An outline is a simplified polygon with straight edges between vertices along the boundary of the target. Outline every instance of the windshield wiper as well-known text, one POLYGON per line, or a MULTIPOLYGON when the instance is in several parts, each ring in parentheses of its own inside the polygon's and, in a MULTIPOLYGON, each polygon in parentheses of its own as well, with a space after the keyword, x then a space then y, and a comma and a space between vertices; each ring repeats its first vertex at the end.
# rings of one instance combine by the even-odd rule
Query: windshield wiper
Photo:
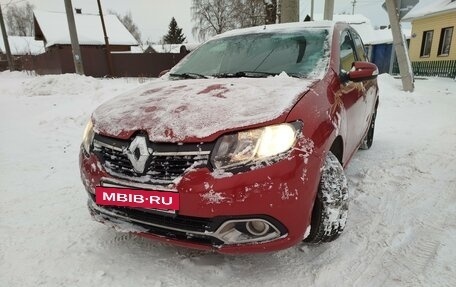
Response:
POLYGON ((206 79, 208 78, 204 75, 196 73, 183 73, 179 74, 175 73, 171 73, 170 76, 173 77, 177 77, 187 79, 195 79, 202 78, 206 79))
POLYGON ((245 77, 260 78, 264 77, 273 76, 277 75, 277 73, 266 72, 258 71, 237 71, 239 72, 231 73, 222 73, 214 74, 211 76, 218 78, 232 78, 245 77))
POLYGON ((306 78, 306 76, 302 74, 298 73, 287 73, 288 76, 296 78, 306 78))

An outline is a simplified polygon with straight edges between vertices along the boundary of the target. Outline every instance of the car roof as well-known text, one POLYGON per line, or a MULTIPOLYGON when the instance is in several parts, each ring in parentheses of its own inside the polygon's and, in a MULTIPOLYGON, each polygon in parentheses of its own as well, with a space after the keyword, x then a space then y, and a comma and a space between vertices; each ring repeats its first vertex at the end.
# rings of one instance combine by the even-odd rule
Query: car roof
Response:
POLYGON ((328 21, 310 21, 306 22, 298 22, 268 25, 264 25, 246 28, 231 30, 215 36, 213 39, 220 38, 228 37, 246 34, 262 33, 279 32, 277 33, 283 32, 283 33, 297 30, 308 29, 324 29, 328 30, 332 32, 335 26, 341 24, 347 24, 342 22, 328 21))

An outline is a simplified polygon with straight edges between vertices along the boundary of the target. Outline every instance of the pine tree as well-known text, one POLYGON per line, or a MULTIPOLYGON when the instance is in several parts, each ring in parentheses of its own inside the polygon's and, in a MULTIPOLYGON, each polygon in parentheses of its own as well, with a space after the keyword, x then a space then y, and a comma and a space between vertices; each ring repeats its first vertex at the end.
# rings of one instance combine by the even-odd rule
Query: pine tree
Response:
POLYGON ((168 34, 163 37, 163 40, 165 44, 179 44, 183 43, 186 39, 186 38, 182 32, 182 28, 179 28, 176 21, 174 17, 173 17, 170 22, 169 27, 168 34))

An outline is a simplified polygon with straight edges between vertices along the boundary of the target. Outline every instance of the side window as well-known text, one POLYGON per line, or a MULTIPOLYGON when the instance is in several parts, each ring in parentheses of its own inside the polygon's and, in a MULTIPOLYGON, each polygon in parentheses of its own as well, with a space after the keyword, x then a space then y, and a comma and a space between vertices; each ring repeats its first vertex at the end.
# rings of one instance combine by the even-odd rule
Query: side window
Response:
POLYGON ((350 34, 350 33, 346 30, 341 33, 340 42, 340 68, 341 72, 346 72, 350 71, 353 62, 356 61, 355 50, 355 46, 350 34))
POLYGON ((355 47, 359 62, 360 61, 368 61, 368 58, 366 54, 366 49, 365 51, 364 46, 360 37, 357 33, 353 33, 353 31, 351 34, 353 38, 355 45, 355 47))

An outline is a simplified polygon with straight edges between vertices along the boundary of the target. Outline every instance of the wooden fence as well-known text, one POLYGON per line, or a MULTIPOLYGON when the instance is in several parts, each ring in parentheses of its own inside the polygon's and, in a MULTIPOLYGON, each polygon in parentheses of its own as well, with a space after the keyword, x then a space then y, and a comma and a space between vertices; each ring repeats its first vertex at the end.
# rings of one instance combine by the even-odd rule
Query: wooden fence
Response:
MULTIPOLYGON (((142 53, 138 54, 132 53, 111 53, 114 71, 114 77, 157 77, 161 71, 171 68, 176 65, 187 53, 142 53)), ((15 69, 35 71, 38 75, 53 74, 75 73, 71 49, 64 48, 62 49, 53 49, 39 55, 34 56, 28 55, 15 58, 15 69)), ((83 47, 81 51, 83 62, 85 75, 96 77, 104 77, 108 75, 106 55, 103 49, 89 48, 83 47)), ((8 68, 4 65, 0 65, 0 67, 8 68)))

